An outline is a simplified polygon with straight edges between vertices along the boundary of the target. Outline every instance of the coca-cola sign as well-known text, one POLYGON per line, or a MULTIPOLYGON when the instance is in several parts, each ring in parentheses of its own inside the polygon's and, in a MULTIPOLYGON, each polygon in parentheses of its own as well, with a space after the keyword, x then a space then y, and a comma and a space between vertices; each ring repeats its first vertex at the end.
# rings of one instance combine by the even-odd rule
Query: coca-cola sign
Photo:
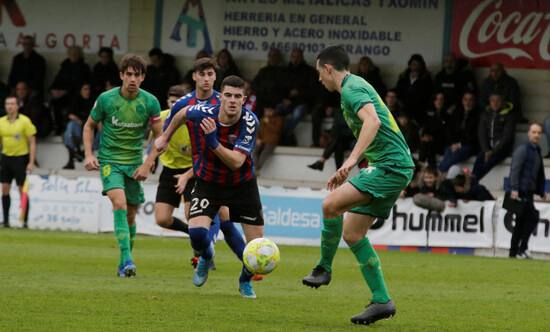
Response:
POLYGON ((451 43, 452 51, 458 55, 471 59, 473 66, 488 66, 497 61, 504 63, 506 67, 527 68, 550 68, 550 52, 549 48, 550 36, 550 0, 526 0, 518 1, 496 0, 461 0, 454 2, 452 28, 452 39, 451 43))

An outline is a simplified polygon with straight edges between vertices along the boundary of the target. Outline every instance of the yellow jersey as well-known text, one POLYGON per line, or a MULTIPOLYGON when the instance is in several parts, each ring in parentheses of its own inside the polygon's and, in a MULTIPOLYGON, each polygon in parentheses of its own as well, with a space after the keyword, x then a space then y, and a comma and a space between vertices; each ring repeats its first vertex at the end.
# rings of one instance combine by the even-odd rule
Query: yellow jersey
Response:
POLYGON ((2 154, 8 156, 21 156, 29 154, 29 137, 36 134, 36 128, 28 117, 22 114, 18 114, 17 118, 12 122, 9 121, 7 115, 0 118, 0 135, 2 146, 2 154))
MULTIPOLYGON (((163 154, 160 155, 159 159, 163 166, 173 169, 180 169, 192 167, 192 158, 191 145, 189 133, 186 125, 184 124, 176 130, 170 140, 166 150, 163 154)), ((165 110, 160 113, 161 122, 164 122, 170 114, 170 110, 165 110)))

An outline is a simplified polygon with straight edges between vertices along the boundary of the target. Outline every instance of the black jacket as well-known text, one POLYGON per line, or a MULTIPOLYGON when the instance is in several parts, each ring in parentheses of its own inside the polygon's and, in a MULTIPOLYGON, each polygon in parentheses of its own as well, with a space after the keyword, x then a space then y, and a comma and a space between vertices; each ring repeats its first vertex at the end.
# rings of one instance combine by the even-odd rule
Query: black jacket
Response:
POLYGON ((473 152, 475 152, 479 149, 479 145, 477 131, 478 129, 480 113, 476 107, 467 113, 462 106, 458 107, 453 107, 448 109, 445 118, 445 124, 446 144, 449 145, 457 143, 461 143, 463 145, 468 145, 473 148, 473 152))
POLYGON ((529 142, 528 142, 518 147, 514 152, 512 156, 512 162, 510 172, 510 188, 506 191, 517 191, 523 194, 530 194, 534 193, 543 196, 545 192, 545 178, 544 167, 539 146, 529 142))
POLYGON ((302 61, 302 62, 297 65, 289 64, 287 68, 288 82, 288 92, 293 89, 295 89, 299 92, 297 96, 287 96, 291 100, 293 105, 307 104, 311 106, 315 103, 320 91, 320 87, 317 78, 317 72, 313 67, 302 61))
POLYGON ((482 84, 481 89, 481 105, 488 105, 490 94, 497 93, 503 96, 503 100, 506 102, 510 102, 513 106, 514 112, 519 114, 521 113, 520 92, 519 86, 516 80, 504 72, 502 76, 497 82, 490 77, 486 78, 482 84))
POLYGON ((410 80, 410 70, 408 69, 400 75, 396 87, 398 97, 402 102, 407 110, 418 123, 422 123, 425 117, 425 110, 429 107, 432 94, 432 81, 429 72, 423 72, 411 85, 410 80))
POLYGON ((515 129, 516 122, 513 114, 512 113, 513 106, 508 102, 500 111, 494 111, 488 108, 481 114, 478 130, 478 135, 481 151, 486 152, 491 150, 494 153, 501 152, 512 149, 514 143, 515 129))
POLYGON ((288 80, 287 72, 283 66, 275 66, 269 65, 260 69, 251 84, 252 90, 256 93, 257 99, 257 108, 260 113, 262 113, 265 107, 274 107, 282 101, 286 96, 288 90, 287 86, 288 80))
POLYGON ((29 58, 25 58, 23 53, 17 54, 13 59, 13 60, 9 76, 8 84, 10 88, 15 88, 16 84, 22 81, 26 82, 29 87, 38 92, 42 92, 44 88, 44 83, 46 68, 46 62, 44 58, 33 50, 29 58))
POLYGON ((55 77, 51 87, 53 89, 67 90, 71 93, 76 93, 84 83, 91 81, 91 72, 89 67, 82 59, 74 63, 69 60, 70 59, 65 59, 61 64, 61 68, 55 77))
POLYGON ((92 73, 92 84, 94 96, 98 96, 101 92, 105 91, 106 82, 108 81, 114 86, 119 86, 121 83, 120 79, 119 70, 115 62, 111 62, 104 66, 100 61, 94 65, 92 73))
POLYGON ((373 68, 366 73, 361 72, 357 72, 357 75, 361 77, 367 81, 368 83, 372 85, 377 92, 383 99, 386 94, 387 90, 387 89, 381 77, 380 71, 378 67, 374 66, 373 68))

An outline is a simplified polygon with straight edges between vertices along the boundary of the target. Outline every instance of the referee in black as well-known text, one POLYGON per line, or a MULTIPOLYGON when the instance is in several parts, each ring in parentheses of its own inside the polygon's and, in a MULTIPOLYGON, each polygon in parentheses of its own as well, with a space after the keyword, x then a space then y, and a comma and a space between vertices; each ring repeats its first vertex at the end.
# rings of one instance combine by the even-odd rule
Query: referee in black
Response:
MULTIPOLYGON (((11 203, 10 194, 11 184, 14 178, 21 194, 26 179, 27 173, 32 171, 35 162, 36 140, 35 141, 36 128, 28 117, 18 112, 19 108, 18 99, 16 96, 8 96, 5 100, 5 109, 7 114, 0 118, 0 143, 2 147, 0 178, 2 185, 2 198, 3 218, 4 227, 9 227, 9 212, 11 203)), ((25 214, 24 227, 26 227, 28 214, 25 214)))

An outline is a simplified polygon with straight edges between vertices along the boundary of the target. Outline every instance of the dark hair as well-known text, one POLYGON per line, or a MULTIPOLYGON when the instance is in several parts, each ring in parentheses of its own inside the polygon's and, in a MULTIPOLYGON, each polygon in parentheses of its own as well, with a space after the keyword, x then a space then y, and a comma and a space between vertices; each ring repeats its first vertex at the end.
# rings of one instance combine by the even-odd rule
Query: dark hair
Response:
POLYGON ((25 35, 24 34, 23 39, 32 41, 33 45, 35 44, 35 38, 31 35, 25 35))
POLYGON ((424 173, 432 174, 433 175, 437 177, 438 176, 438 172, 436 168, 432 167, 427 167, 424 169, 424 173))
POLYGON ((148 55, 149 57, 156 56, 162 57, 163 53, 163 52, 160 48, 154 47, 156 48, 152 48, 148 53, 148 55))
POLYGON ((132 68, 142 74, 145 74, 146 70, 146 63, 144 59, 140 56, 135 54, 126 54, 122 59, 120 65, 120 72, 123 73, 129 68, 132 68))
POLYGON ((350 58, 344 48, 340 46, 330 46, 321 51, 317 57, 320 65, 330 64, 338 71, 348 70, 350 62, 350 58))
POLYGON ((228 49, 224 48, 218 52, 217 56, 218 58, 221 54, 225 54, 228 58, 228 67, 236 67, 236 64, 234 59, 232 55, 228 49))
POLYGON ((103 53, 107 53, 112 60, 113 57, 113 53, 114 55, 113 49, 109 47, 101 47, 98 52, 98 55, 101 55, 103 53))
POLYGON ((198 72, 203 71, 209 69, 216 69, 216 66, 212 58, 208 57, 198 58, 194 63, 193 70, 193 72, 198 72))
POLYGON ((425 61, 422 55, 418 54, 412 54, 407 64, 409 67, 412 61, 418 61, 421 67, 420 71, 423 72, 424 72, 427 70, 425 61))
POLYGON ((178 97, 182 97, 187 94, 186 93, 185 89, 180 85, 173 85, 175 86, 171 86, 168 91, 168 97, 173 96, 178 97))
POLYGON ((464 187, 466 183, 466 176, 463 174, 458 174, 460 175, 456 175, 454 179, 452 181, 453 186, 464 187))
POLYGON ((220 91, 223 91, 224 87, 227 86, 244 89, 245 85, 245 81, 243 79, 238 76, 234 75, 229 75, 231 76, 228 76, 223 80, 221 84, 220 91))

